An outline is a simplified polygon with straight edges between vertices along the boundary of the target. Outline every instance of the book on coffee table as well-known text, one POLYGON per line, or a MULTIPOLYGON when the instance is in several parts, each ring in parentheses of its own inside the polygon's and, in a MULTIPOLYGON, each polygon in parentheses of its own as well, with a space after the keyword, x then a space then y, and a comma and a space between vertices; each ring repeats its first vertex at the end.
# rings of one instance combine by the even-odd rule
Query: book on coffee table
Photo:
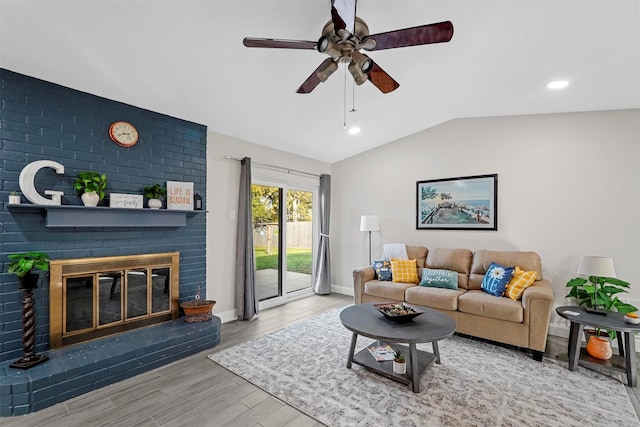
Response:
POLYGON ((394 360, 395 352, 389 344, 385 346, 377 347, 369 347, 368 349, 371 354, 378 362, 394 360))

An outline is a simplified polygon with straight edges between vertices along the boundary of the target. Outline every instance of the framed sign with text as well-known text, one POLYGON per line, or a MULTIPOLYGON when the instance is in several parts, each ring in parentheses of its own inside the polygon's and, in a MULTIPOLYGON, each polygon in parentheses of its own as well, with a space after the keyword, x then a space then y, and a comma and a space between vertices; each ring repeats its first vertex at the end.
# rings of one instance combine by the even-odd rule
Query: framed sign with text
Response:
POLYGON ((193 182, 188 182, 166 181, 167 193, 167 210, 193 210, 194 204, 193 182))

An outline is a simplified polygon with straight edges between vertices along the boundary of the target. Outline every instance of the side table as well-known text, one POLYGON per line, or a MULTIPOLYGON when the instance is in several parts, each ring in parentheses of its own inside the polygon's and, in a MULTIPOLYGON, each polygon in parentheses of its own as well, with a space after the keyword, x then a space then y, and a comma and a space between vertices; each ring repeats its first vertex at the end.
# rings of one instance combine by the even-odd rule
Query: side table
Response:
POLYGON ((589 313, 582 307, 576 306, 562 306, 555 309, 557 314, 563 318, 570 321, 570 334, 568 344, 569 370, 574 371, 578 363, 583 364, 580 359, 580 346, 581 336, 585 325, 603 329, 616 331, 619 356, 614 355, 613 357, 623 359, 624 363, 623 371, 626 374, 628 385, 632 387, 637 387, 637 372, 634 334, 640 331, 640 325, 634 325, 624 321, 624 314, 616 312, 607 311, 607 316, 589 313))

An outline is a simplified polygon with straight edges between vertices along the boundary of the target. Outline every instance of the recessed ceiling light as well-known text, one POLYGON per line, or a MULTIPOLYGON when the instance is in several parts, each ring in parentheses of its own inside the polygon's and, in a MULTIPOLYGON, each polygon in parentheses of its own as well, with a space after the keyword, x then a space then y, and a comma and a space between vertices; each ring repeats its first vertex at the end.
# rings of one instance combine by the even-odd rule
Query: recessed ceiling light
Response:
POLYGON ((569 84, 569 82, 564 80, 556 80, 558 81, 553 81, 548 84, 547 87, 547 88, 552 89, 561 89, 566 88, 569 84))
POLYGON ((349 128, 348 133, 352 135, 356 135, 356 134, 360 133, 361 129, 359 127, 355 126, 349 128))

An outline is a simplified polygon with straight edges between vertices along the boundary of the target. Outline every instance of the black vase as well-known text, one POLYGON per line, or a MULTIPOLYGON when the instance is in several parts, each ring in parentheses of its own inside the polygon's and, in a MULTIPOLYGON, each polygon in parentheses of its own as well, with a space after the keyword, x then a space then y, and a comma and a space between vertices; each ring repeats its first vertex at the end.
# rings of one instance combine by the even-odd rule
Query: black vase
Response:
POLYGON ((39 274, 31 273, 27 273, 26 275, 20 278, 19 277, 20 283, 20 289, 23 290, 32 290, 36 288, 37 288, 37 284, 39 279, 39 274))

